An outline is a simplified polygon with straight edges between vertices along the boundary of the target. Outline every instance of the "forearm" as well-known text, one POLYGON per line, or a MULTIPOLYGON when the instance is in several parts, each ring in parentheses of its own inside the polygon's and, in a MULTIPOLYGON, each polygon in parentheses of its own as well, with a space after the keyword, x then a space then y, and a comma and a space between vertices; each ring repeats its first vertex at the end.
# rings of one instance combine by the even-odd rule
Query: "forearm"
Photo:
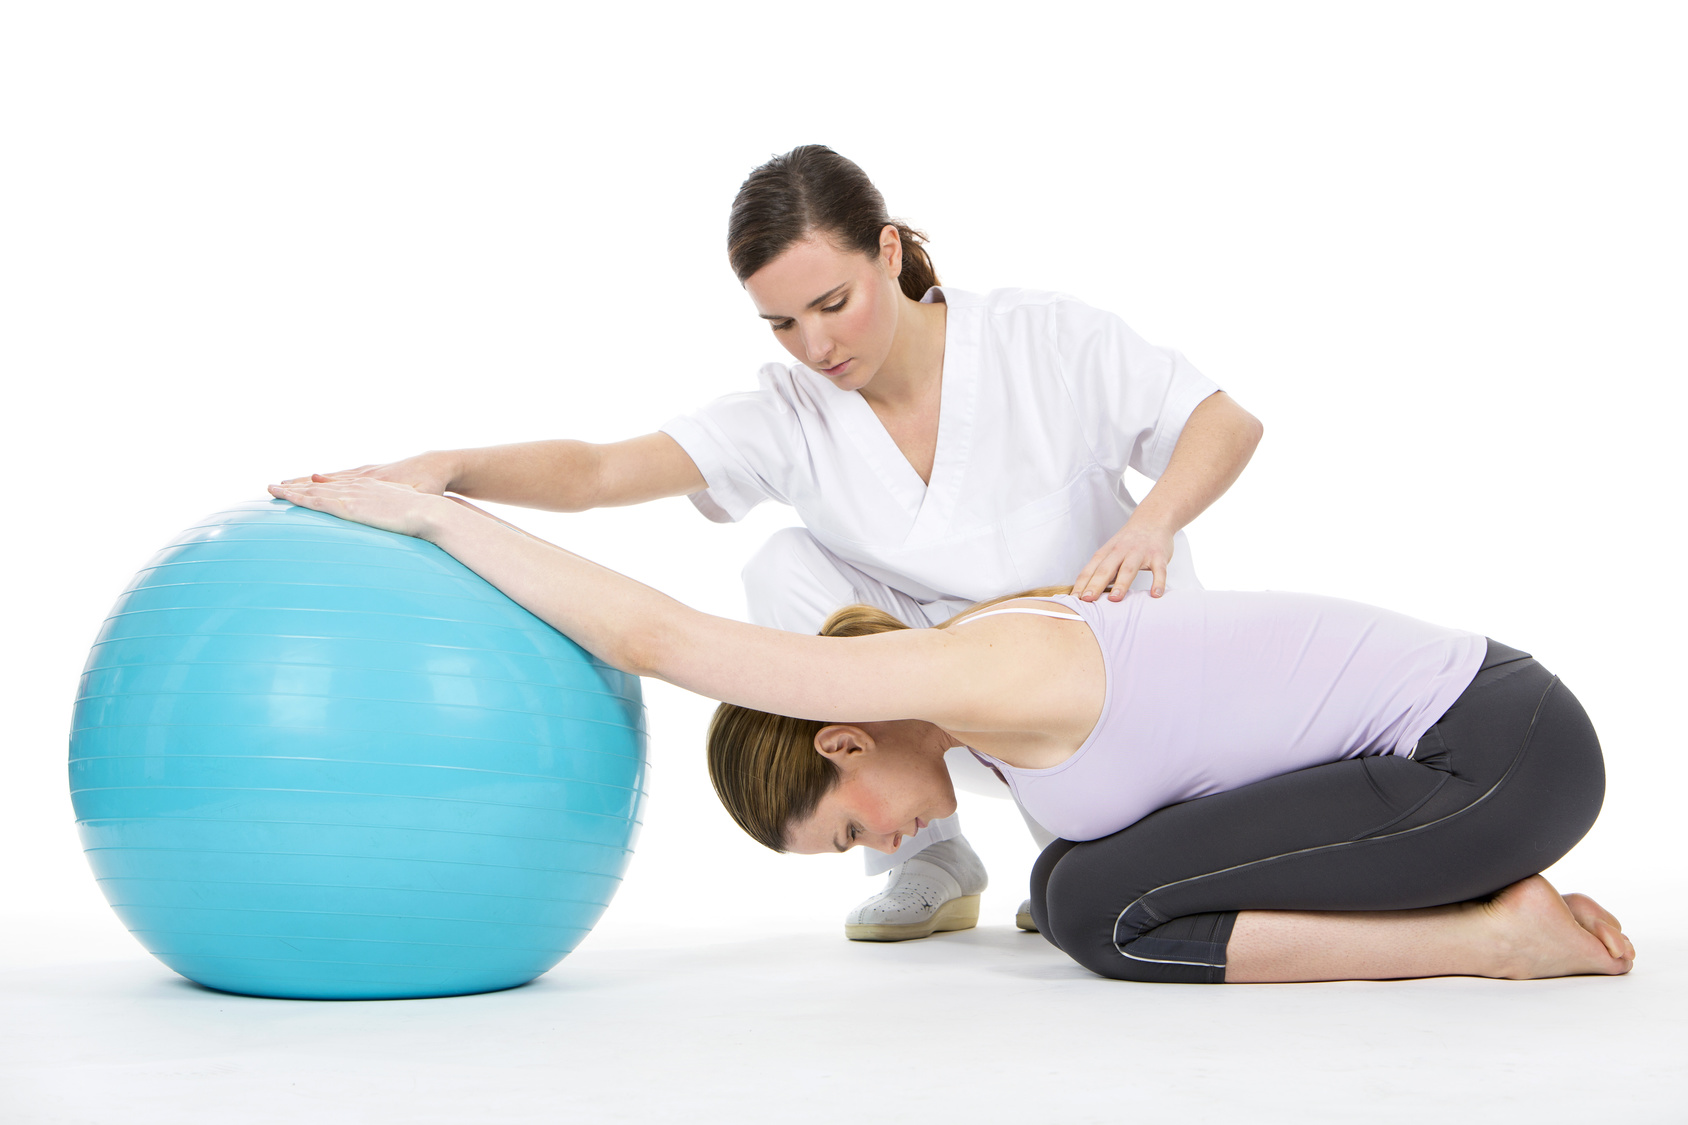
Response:
POLYGON ((1247 465, 1264 431, 1261 423, 1223 392, 1216 392, 1198 405, 1184 426, 1167 467, 1133 514, 1131 523, 1156 526, 1171 534, 1183 528, 1229 489, 1247 465))
POLYGON ((991 713, 993 703, 1015 696, 998 681, 1009 672, 989 645, 969 644, 941 630, 903 630, 857 638, 819 637, 760 627, 698 612, 645 585, 508 525, 463 500, 364 475, 341 479, 313 478, 268 486, 272 496, 376 528, 430 540, 535 615, 613 667, 641 676, 654 676, 707 697, 765 711, 827 721, 926 718, 939 723, 991 713))
POLYGON ((909 630, 862 638, 826 638, 765 628, 702 613, 634 580, 456 502, 431 498, 422 534, 534 614, 607 663, 631 674, 655 677, 710 698, 761 710, 827 721, 867 721, 959 712, 989 711, 974 699, 988 689, 996 698, 1007 694, 986 684, 986 669, 952 659, 957 638, 937 630, 909 630))
POLYGON ((714 619, 628 577, 462 504, 440 503, 422 537, 432 541, 519 604, 613 667, 641 676, 665 676, 669 651, 693 640, 714 619))
POLYGON ((791 704, 795 663, 818 654, 803 650, 822 638, 785 633, 703 613, 635 580, 463 504, 443 500, 432 511, 423 535, 519 604, 606 663, 633 675, 658 678, 714 699, 765 709, 791 704))
POLYGON ((661 431, 603 445, 570 440, 555 440, 455 451, 438 455, 447 459, 450 481, 447 490, 479 500, 557 511, 575 512, 597 507, 628 505, 701 491, 707 486, 700 470, 679 443, 661 431))
POLYGON ((598 506, 598 471, 602 447, 576 440, 560 439, 440 452, 432 455, 445 459, 449 467, 449 491, 478 500, 554 511, 577 512, 598 506))

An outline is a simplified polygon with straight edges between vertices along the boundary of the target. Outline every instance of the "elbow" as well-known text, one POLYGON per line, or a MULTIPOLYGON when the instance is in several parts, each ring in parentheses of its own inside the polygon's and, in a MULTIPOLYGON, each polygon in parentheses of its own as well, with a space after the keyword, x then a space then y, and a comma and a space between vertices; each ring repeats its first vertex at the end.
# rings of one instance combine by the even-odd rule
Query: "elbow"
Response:
POLYGON ((617 633, 609 651, 599 654, 602 659, 623 672, 644 678, 651 677, 672 681, 686 632, 681 621, 651 619, 635 623, 627 622, 617 633))
POLYGON ((619 670, 638 677, 661 677, 665 665, 663 649, 656 631, 648 628, 633 628, 619 634, 610 650, 600 654, 601 658, 619 670))
POLYGON ((581 441, 564 439, 556 444, 565 451, 561 471, 557 472, 553 501, 548 506, 550 510, 566 513, 580 513, 602 506, 603 483, 605 474, 603 450, 601 446, 581 441))
POLYGON ((1218 448, 1228 447, 1236 452, 1244 465, 1257 447, 1264 434, 1263 423, 1221 389, 1199 404, 1191 418, 1192 423, 1199 421, 1205 432, 1208 441, 1218 448))
POLYGON ((1227 401, 1230 410, 1229 427, 1235 446, 1245 460, 1250 457, 1263 437, 1264 427, 1260 420, 1251 413, 1233 401, 1227 401))

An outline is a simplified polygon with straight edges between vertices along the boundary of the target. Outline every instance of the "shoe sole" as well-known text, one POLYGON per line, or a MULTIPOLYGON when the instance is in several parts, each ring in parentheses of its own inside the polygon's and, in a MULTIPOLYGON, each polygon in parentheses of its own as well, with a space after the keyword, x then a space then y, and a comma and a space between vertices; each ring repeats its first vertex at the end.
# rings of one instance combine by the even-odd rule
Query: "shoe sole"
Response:
POLYGON ((1032 933, 1036 933, 1040 932, 1030 912, 1017 912, 1016 917, 1016 924, 1020 930, 1032 933))
POLYGON ((925 938, 937 932, 957 931, 976 927, 978 919, 980 896, 976 894, 957 897, 946 902, 926 921, 917 923, 891 924, 857 923, 844 926, 848 940, 888 942, 925 938))

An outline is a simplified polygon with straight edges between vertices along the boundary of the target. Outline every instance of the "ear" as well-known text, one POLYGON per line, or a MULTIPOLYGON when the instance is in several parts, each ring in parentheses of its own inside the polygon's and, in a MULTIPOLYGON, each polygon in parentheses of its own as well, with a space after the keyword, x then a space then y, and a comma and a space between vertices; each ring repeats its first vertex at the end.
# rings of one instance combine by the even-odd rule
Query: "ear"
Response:
POLYGON ((837 724, 824 727, 815 735, 814 746, 816 751, 840 768, 847 768, 862 756, 871 752, 875 745, 873 737, 860 727, 846 724, 837 724))
POLYGON ((885 266, 891 278, 895 279, 900 277, 903 261, 903 250, 899 232, 895 225, 887 224, 882 229, 880 239, 880 260, 885 266))

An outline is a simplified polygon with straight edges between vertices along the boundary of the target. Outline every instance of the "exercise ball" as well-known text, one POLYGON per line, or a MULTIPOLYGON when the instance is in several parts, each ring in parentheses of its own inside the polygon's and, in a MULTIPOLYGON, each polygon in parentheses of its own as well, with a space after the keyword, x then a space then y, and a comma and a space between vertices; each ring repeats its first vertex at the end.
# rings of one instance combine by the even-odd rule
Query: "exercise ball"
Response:
POLYGON ((646 784, 644 707, 637 678, 604 665, 432 544, 277 501, 242 503, 192 526, 141 569, 103 624, 81 679, 70 744, 71 793, 85 852, 105 896, 128 929, 171 970, 212 989, 258 996, 319 999, 393 999, 467 994, 520 986, 548 970, 576 946, 608 906, 630 859, 646 784))

